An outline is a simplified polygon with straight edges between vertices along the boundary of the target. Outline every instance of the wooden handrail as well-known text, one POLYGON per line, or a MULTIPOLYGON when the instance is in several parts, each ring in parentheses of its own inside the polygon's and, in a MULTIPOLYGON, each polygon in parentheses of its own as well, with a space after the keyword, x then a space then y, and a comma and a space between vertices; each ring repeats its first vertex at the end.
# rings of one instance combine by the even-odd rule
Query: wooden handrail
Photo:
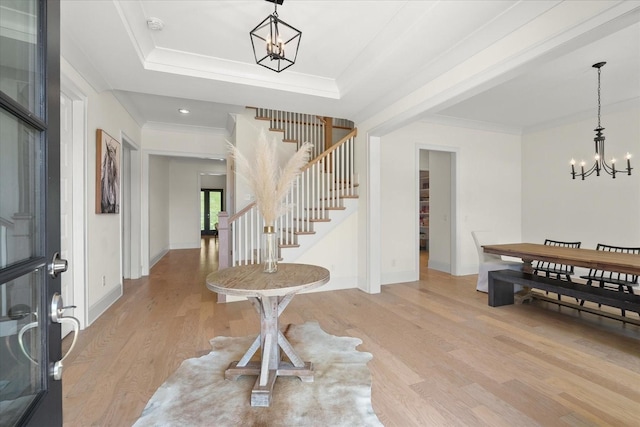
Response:
POLYGON ((255 206, 256 206, 256 202, 254 201, 249 204, 239 211, 233 215, 229 217, 228 222, 231 223, 235 221, 238 218, 243 215, 250 210, 255 206))
POLYGON ((0 225, 4 226, 8 228, 13 228, 15 225, 13 221, 0 217, 0 225))
POLYGON ((331 152, 335 150, 347 140, 353 137, 357 136, 357 128, 354 128, 353 130, 339 141, 327 149, 301 169, 301 172, 306 170, 310 168, 314 164, 318 162, 322 159, 328 156, 331 152))

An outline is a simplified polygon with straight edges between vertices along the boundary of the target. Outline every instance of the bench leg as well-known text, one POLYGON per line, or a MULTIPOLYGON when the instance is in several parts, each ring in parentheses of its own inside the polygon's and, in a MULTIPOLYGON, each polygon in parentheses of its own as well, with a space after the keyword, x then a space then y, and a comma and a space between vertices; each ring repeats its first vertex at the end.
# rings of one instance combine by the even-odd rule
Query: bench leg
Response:
POLYGON ((498 306, 514 304, 514 284, 495 278, 494 271, 488 271, 488 305, 492 307, 498 307, 498 306))

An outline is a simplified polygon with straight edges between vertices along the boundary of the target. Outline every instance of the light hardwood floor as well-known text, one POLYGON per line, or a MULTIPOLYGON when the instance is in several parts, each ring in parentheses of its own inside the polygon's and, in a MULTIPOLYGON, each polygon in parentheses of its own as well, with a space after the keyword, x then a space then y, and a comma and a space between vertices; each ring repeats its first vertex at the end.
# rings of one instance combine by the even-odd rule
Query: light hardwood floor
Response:
MULTIPOLYGON (((417 282, 384 286, 380 294, 372 295, 356 290, 297 295, 282 316, 282 324, 316 320, 327 333, 360 337, 364 343, 358 348, 374 355, 369 365, 373 377, 372 395, 373 407, 385 426, 640 426, 640 327, 543 302, 494 308, 488 307, 486 294, 475 292, 475 276, 456 277, 424 268, 417 282)), ((66 361, 63 382, 65 426, 129 426, 134 422, 155 390, 185 359, 209 353, 209 339, 219 335, 240 336, 259 333, 257 314, 248 302, 216 304, 216 296, 204 287, 205 276, 216 267, 215 241, 206 239, 201 250, 171 250, 152 270, 150 277, 125 282, 123 297, 81 335, 76 348, 66 361)))

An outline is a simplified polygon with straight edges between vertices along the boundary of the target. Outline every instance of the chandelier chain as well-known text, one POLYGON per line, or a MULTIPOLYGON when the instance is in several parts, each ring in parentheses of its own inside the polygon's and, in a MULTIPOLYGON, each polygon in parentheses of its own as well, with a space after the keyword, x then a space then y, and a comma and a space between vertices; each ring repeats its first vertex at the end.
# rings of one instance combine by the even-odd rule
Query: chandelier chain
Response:
POLYGON ((601 126, 601 68, 598 68, 598 85, 597 89, 598 93, 598 128, 602 127, 601 126))

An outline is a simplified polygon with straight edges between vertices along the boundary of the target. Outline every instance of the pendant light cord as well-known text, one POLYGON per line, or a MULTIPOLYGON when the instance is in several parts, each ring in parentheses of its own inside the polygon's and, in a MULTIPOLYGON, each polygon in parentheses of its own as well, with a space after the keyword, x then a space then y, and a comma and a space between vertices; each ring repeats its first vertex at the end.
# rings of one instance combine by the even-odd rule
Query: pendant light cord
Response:
POLYGON ((598 93, 598 128, 602 127, 601 126, 601 68, 598 68, 598 89, 597 87, 598 93))

